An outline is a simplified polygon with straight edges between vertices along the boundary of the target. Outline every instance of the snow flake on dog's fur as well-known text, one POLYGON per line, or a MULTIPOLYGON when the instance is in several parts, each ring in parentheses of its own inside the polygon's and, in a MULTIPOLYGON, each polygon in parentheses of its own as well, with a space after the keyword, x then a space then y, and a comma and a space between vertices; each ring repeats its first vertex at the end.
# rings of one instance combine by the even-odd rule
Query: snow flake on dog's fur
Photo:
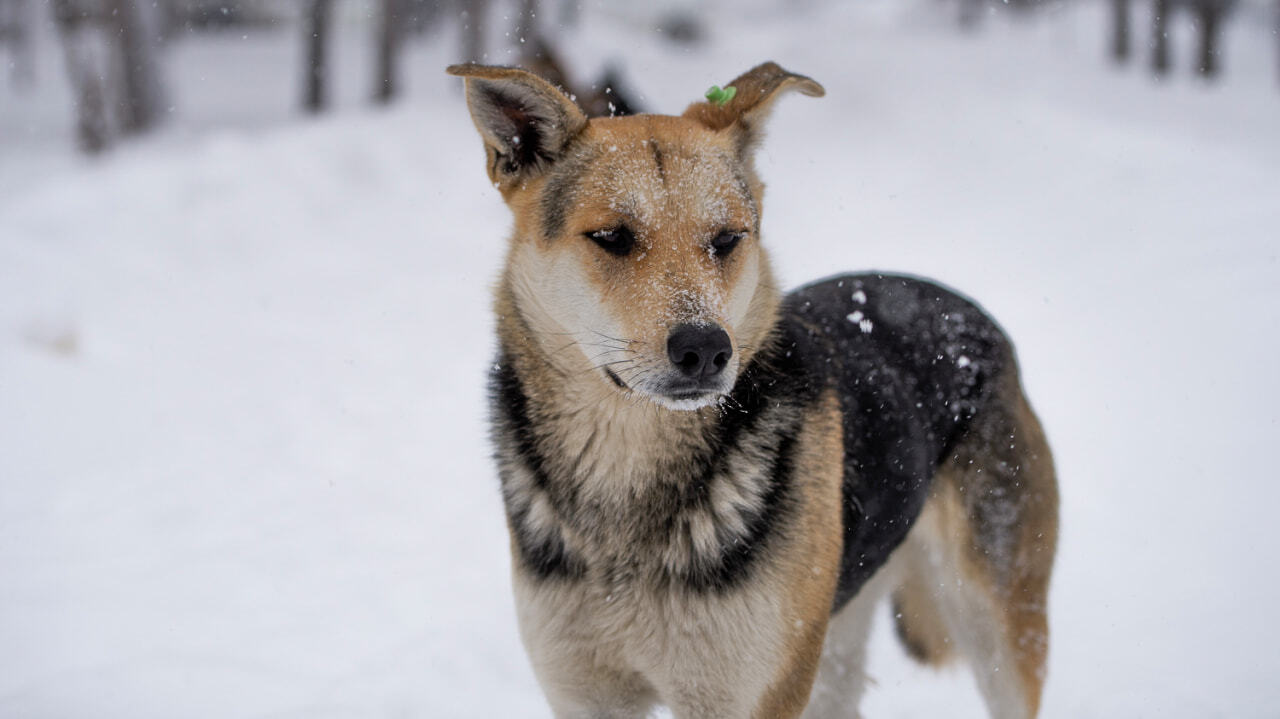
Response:
POLYGON ((866 317, 862 311, 855 310, 847 315, 846 319, 852 323, 857 324, 862 333, 867 334, 871 332, 874 326, 873 322, 870 318, 866 317))

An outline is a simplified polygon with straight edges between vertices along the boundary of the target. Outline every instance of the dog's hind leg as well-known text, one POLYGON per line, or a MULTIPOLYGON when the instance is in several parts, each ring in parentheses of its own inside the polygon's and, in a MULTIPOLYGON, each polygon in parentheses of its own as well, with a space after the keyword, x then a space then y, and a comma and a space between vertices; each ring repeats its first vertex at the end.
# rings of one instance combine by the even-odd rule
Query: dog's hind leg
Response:
POLYGON ((927 522, 917 526, 898 551, 903 568, 903 579, 893 591, 891 609, 897 636, 907 653, 919 663, 937 668, 947 664, 955 655, 955 647, 939 602, 936 572, 931 570, 924 540, 917 536, 928 532, 927 522))
POLYGON ((908 604, 899 633, 908 645, 928 657, 951 643, 970 664, 992 716, 1004 719, 1036 716, 1045 675, 1048 644, 1047 594, 1057 535, 1057 491, 1051 455, 1039 424, 1021 392, 1016 375, 1006 376, 988 406, 984 408, 938 473, 932 497, 913 535, 919 538, 924 561, 914 563, 917 573, 903 584, 899 594, 908 604), (936 587, 931 596, 919 587, 936 587), (920 622, 910 614, 924 614, 920 622))

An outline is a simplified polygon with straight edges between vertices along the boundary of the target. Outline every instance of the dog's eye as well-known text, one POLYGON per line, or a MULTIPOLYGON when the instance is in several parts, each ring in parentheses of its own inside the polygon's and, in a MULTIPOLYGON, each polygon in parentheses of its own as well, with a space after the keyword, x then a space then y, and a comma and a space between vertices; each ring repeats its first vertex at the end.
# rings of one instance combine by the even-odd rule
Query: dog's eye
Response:
POLYGON ((710 246, 712 254, 719 258, 726 257, 737 245, 746 233, 742 232, 725 230, 721 232, 711 241, 710 246))
POLYGON ((603 229, 588 233, 585 235, 606 251, 616 256, 625 256, 630 253, 635 243, 635 238, 629 229, 624 226, 615 228, 603 229))

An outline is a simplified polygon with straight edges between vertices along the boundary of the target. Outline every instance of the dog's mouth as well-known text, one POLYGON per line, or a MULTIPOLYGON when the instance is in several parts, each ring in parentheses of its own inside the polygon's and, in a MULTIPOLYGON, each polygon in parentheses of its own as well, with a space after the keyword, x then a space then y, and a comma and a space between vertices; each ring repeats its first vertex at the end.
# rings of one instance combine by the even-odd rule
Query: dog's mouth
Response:
POLYGON ((604 371, 608 379, 610 379, 618 388, 625 390, 630 390, 629 386, 612 370, 605 367, 604 371))
POLYGON ((686 391, 669 393, 653 396, 654 401, 668 409, 690 411, 718 403, 722 395, 720 392, 702 390, 700 391, 686 391))
POLYGON ((608 380, 624 392, 633 392, 667 409, 686 411, 694 410, 718 403, 726 392, 718 386, 712 387, 685 384, 655 388, 647 386, 643 382, 639 385, 632 387, 610 368, 604 368, 603 372, 608 380))

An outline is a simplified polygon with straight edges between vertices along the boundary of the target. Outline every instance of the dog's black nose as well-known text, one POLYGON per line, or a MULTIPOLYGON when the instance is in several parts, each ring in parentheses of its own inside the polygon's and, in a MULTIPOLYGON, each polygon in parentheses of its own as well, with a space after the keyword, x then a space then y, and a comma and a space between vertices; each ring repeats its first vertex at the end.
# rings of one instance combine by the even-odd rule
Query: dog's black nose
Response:
POLYGON ((685 376, 695 379, 706 379, 714 376, 724 369, 732 355, 732 348, 729 336, 725 330, 716 325, 700 325, 684 324, 676 327, 668 337, 668 355, 672 363, 677 366, 685 376))

